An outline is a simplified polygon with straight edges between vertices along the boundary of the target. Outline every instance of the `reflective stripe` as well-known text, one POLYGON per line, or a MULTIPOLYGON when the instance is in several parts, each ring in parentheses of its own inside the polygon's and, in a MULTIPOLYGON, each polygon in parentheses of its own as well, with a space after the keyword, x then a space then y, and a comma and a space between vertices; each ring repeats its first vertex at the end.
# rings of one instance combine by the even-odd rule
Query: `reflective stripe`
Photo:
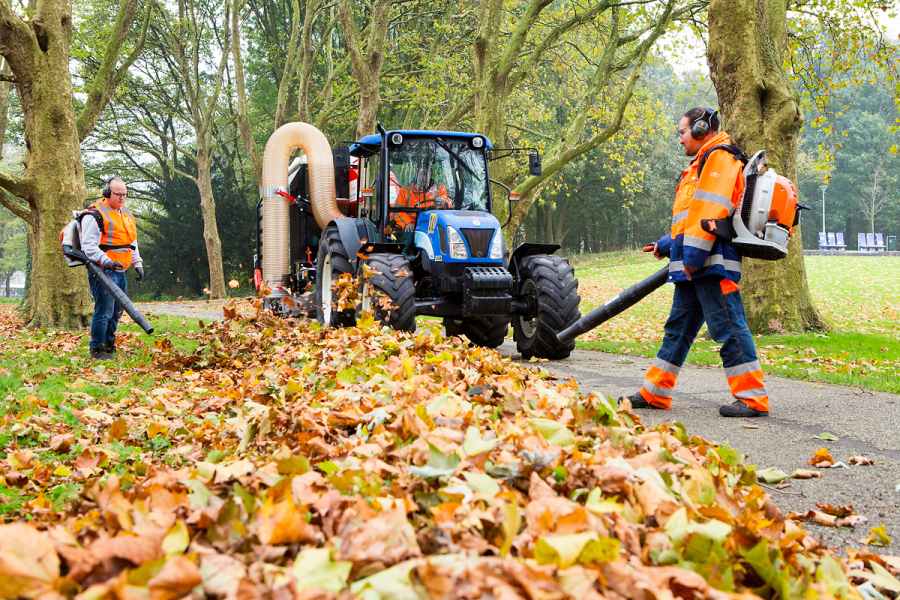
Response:
POLYGON ((685 220, 686 220, 689 211, 687 209, 679 212, 673 215, 672 224, 673 226, 685 220))
POLYGON ((742 364, 732 367, 725 367, 725 373, 727 378, 737 377, 738 376, 743 375, 757 371, 761 371, 761 367, 759 361, 755 361, 742 364))
POLYGON ((740 399, 751 399, 764 398, 768 399, 768 393, 766 387, 756 388, 739 392, 734 394, 734 397, 740 399))
POLYGON ((740 273, 742 270, 741 261, 727 260, 720 254, 710 254, 705 262, 703 266, 706 267, 714 265, 723 265, 727 270, 740 273))
POLYGON ((706 251, 710 251, 711 250, 715 240, 709 240, 692 236, 685 235, 684 238, 683 245, 686 246, 706 251))
POLYGON ((671 399, 672 397, 672 390, 670 389, 662 388, 653 384, 646 379, 644 379, 643 386, 644 384, 644 389, 654 396, 658 396, 662 398, 671 399))
POLYGON ((732 207, 732 203, 730 198, 723 195, 708 191, 700 190, 699 189, 694 192, 693 197, 700 200, 720 205, 730 210, 732 207))
POLYGON ((670 261, 669 266, 669 272, 678 272, 683 271, 683 261, 670 261))
POLYGON ((678 376, 680 372, 681 368, 656 357, 652 360, 652 365, 658 369, 672 375, 678 376))

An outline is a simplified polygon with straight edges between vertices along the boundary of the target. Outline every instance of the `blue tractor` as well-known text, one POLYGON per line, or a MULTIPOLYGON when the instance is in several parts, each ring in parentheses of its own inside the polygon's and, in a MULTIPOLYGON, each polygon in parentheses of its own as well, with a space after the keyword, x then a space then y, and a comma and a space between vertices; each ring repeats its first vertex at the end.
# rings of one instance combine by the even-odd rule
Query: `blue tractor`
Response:
MULTIPOLYGON (((526 149, 494 149, 485 136, 469 133, 432 131, 386 131, 379 126, 379 132, 333 150, 335 202, 315 200, 309 192, 317 186, 310 173, 312 161, 298 165, 286 193, 273 187, 261 195, 278 193, 292 201, 288 221, 290 252, 289 271, 277 286, 267 288, 269 300, 277 300, 281 307, 307 306, 320 322, 332 326, 351 326, 364 310, 395 330, 415 331, 417 316, 425 315, 442 318, 448 335, 464 335, 473 343, 493 349, 502 343, 511 324, 518 351, 525 357, 563 359, 574 349, 574 340, 561 345, 556 335, 580 319, 578 282, 567 259, 554 255, 559 245, 526 243, 509 253, 494 208, 489 162, 526 149), (314 284, 315 290, 304 304, 300 296, 314 284)), ((264 284, 267 227, 260 200, 256 278, 258 288, 264 284)), ((540 174, 540 157, 535 151, 529 158, 531 174, 540 174)))

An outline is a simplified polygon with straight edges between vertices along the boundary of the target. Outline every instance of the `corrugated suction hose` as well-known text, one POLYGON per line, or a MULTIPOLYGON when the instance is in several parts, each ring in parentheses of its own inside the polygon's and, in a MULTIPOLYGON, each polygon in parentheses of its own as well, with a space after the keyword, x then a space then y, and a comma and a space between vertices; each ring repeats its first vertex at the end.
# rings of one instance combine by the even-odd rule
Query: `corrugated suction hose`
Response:
POLYGON ((263 200, 262 217, 263 247, 262 279, 266 285, 282 286, 287 284, 290 271, 289 202, 277 194, 278 189, 288 191, 288 168, 291 151, 295 148, 302 148, 307 155, 312 209, 317 223, 323 230, 330 221, 345 216, 339 212, 335 196, 333 159, 330 144, 322 133, 315 127, 306 123, 295 122, 286 124, 273 133, 267 143, 263 159, 263 167, 260 195, 263 200))

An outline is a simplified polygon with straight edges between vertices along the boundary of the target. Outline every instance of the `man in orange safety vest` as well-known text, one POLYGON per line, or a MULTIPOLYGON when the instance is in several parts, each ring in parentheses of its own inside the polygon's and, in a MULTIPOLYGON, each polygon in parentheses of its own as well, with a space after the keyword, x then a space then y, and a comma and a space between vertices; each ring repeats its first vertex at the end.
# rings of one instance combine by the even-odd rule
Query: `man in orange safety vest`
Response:
MULTIPOLYGON (((139 282, 144 276, 143 262, 138 251, 136 222, 132 212, 124 207, 127 196, 127 186, 121 178, 115 176, 107 180, 101 194, 103 198, 87 210, 96 217, 82 219, 81 247, 89 259, 103 266, 110 278, 127 295, 127 281, 125 273, 129 266, 134 266, 139 282)), ((113 296, 89 270, 89 284, 95 307, 90 330, 91 338, 89 347, 90 357, 96 360, 110 360, 116 353, 116 330, 123 311, 113 296)))

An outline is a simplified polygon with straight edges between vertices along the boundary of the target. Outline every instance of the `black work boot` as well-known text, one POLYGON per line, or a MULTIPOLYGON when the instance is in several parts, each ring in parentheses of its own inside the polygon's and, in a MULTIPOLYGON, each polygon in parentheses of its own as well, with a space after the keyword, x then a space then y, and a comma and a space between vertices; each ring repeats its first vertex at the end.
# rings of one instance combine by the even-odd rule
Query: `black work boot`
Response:
POLYGON ((109 356, 114 358, 117 354, 117 350, 114 343, 107 343, 101 346, 103 349, 109 356))
POLYGON ((103 361, 104 360, 109 360, 112 358, 105 350, 103 345, 96 348, 91 348, 89 351, 89 355, 90 359, 103 361))
POLYGON ((618 404, 621 404, 623 400, 628 399, 631 403, 633 409, 664 409, 664 407, 654 405, 645 400, 642 394, 638 391, 630 396, 624 396, 619 399, 618 404))
POLYGON ((721 416, 728 417, 763 417, 768 416, 768 411, 760 411, 752 408, 741 400, 736 400, 731 404, 720 407, 719 412, 721 416))

